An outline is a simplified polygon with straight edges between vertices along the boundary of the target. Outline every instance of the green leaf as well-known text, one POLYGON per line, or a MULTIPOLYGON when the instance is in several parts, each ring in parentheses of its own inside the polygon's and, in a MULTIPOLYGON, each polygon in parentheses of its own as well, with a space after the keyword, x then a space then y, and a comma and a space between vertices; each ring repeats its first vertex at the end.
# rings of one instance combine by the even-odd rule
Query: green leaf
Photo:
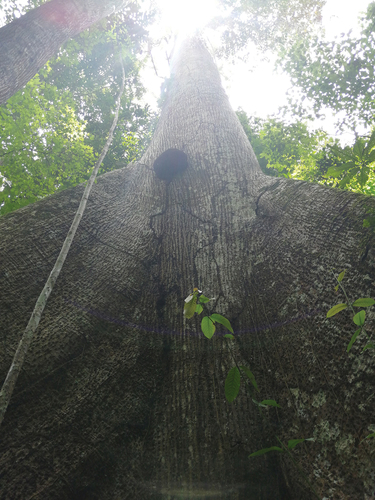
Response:
POLYGON ((358 307, 369 307, 375 304, 375 300, 370 298, 360 298, 362 299, 357 299, 353 304, 353 306, 358 307))
POLYGON ((347 308, 347 304, 343 303, 341 303, 332 307, 327 313, 326 317, 328 318, 333 316, 339 312, 347 308))
POLYGON ((370 434, 363 439, 375 438, 375 432, 371 434, 370 434))
POLYGON ((356 339, 360 332, 361 332, 362 328, 359 328, 354 334, 351 339, 347 347, 347 352, 349 352, 356 339))
POLYGON ((372 133, 368 142, 365 149, 370 152, 375 145, 375 129, 372 133))
POLYGON ((359 138, 354 145, 353 149, 353 153, 359 158, 360 161, 362 159, 362 155, 365 148, 365 143, 363 139, 361 138, 359 138))
POLYGON ((336 293, 337 292, 339 287, 339 285, 336 285, 335 288, 336 293))
POLYGON ((368 181, 370 169, 366 166, 363 166, 361 169, 360 174, 361 175, 357 176, 357 181, 358 179, 361 186, 362 187, 364 187, 368 181))
POLYGON ((234 339, 235 338, 234 335, 230 334, 225 334, 224 337, 230 339, 234 339))
POLYGON ((350 181, 354 176, 356 172, 353 170, 354 171, 350 172, 347 174, 345 176, 339 183, 339 187, 341 188, 345 188, 350 181))
POLYGON ((219 314, 212 314, 210 317, 212 320, 221 324, 225 327, 232 333, 234 333, 230 323, 227 319, 219 314))
POLYGON ((239 391, 240 385, 240 373, 237 367, 233 367, 228 373, 228 374, 225 381, 225 396, 228 402, 232 402, 237 396, 239 391))
POLYGON ((203 294, 199 296, 199 302, 202 303, 206 303, 210 301, 210 299, 205 296, 203 294))
POLYGON ((297 445, 304 441, 304 439, 293 439, 288 441, 288 449, 292 449, 297 445))
POLYGON ((198 315, 199 314, 203 311, 203 306, 201 304, 197 304, 196 307, 195 311, 198 315))
POLYGON ((279 404, 274 400, 264 400, 260 402, 261 405, 265 405, 270 406, 281 408, 279 404))
POLYGON ((255 389, 259 392, 259 390, 254 376, 250 370, 246 367, 244 366, 240 366, 240 370, 241 368, 245 373, 248 378, 249 378, 255 389))
POLYGON ((368 154, 367 160, 366 158, 368 164, 369 164, 375 161, 375 148, 374 151, 373 149, 369 155, 368 154))
POLYGON ((279 447, 275 446, 273 446, 271 447, 262 449, 255 452, 249 455, 249 459, 251 457, 259 456, 272 451, 283 452, 283 449, 279 447))
POLYGON ((366 345, 362 350, 363 353, 366 350, 371 349, 375 349, 375 345, 372 343, 370 343, 366 345))
POLYGON ((201 328, 204 335, 209 339, 211 339, 215 332, 215 326, 208 316, 204 316, 201 323, 201 328))
POLYGON ((363 326, 365 322, 365 318, 366 314, 364 310, 363 310, 359 312, 353 317, 353 321, 356 325, 360 326, 363 326))
POLYGON ((309 438, 305 439, 293 439, 288 441, 288 449, 292 449, 296 446, 302 442, 307 441, 314 441, 314 438, 309 438))
POLYGON ((338 177, 345 171, 355 167, 356 164, 353 162, 349 162, 337 167, 330 167, 327 171, 327 176, 334 177, 338 177))
POLYGON ((196 309, 197 297, 198 296, 194 295, 193 296, 190 301, 185 303, 184 306, 184 314, 187 319, 190 319, 194 314, 196 309))
POLYGON ((342 271, 339 275, 337 279, 338 282, 341 282, 343 280, 346 270, 342 271))

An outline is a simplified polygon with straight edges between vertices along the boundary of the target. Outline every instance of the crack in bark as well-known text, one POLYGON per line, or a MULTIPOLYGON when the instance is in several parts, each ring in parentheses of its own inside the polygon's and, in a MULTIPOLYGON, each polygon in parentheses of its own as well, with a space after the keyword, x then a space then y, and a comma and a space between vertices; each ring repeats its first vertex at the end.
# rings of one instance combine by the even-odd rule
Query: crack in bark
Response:
POLYGON ((153 234, 155 240, 160 244, 161 244, 163 238, 163 234, 161 232, 160 236, 157 236, 155 228, 153 226, 152 222, 154 218, 164 215, 167 211, 169 207, 169 193, 168 186, 169 188, 169 183, 167 183, 166 186, 165 202, 165 206, 163 210, 162 211, 155 214, 150 215, 149 226, 149 227, 153 234))
POLYGON ((96 241, 100 243, 104 246, 112 249, 116 251, 124 254, 127 255, 138 262, 148 270, 148 269, 145 263, 137 256, 126 250, 122 249, 104 241, 99 237, 94 234, 88 229, 82 226, 81 229, 84 231, 96 241))
POLYGON ((275 189, 280 185, 281 181, 281 180, 278 179, 272 184, 268 186, 266 186, 259 191, 261 191, 255 203, 255 212, 256 216, 258 216, 259 204, 261 197, 267 192, 271 191, 275 189))

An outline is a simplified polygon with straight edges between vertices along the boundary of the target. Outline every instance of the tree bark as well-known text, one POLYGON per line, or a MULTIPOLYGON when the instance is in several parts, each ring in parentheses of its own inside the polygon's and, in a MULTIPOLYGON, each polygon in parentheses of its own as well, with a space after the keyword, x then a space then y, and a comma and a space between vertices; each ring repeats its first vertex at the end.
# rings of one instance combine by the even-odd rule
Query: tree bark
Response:
POLYGON ((94 23, 111 14, 125 5, 125 0, 51 0, 1 28, 0 33, 0 105, 5 102, 28 82, 50 58, 54 56, 63 43, 87 28, 94 23))
MULTIPOLYGON (((361 226, 367 206, 375 206, 373 199, 304 182, 265 177, 223 90, 217 70, 203 43, 195 39, 187 41, 177 55, 163 109, 152 143, 142 159, 129 170, 118 170, 99 177, 69 255, 49 302, 2 426, 1 435, 2 499, 163 499, 172 498, 277 499, 307 499, 313 496, 286 455, 247 458, 252 451, 277 444, 275 433, 283 440, 314 437, 315 441, 294 449, 296 459, 322 497, 340 499, 367 498, 373 494, 373 442, 360 443, 373 423, 374 357, 360 354, 360 345, 355 345, 348 356, 345 349, 354 330, 350 315, 343 312, 328 321, 325 312, 342 299, 334 292, 335 282, 329 271, 347 269, 347 291, 354 298, 372 295, 375 270, 372 233, 361 226), (282 409, 269 408, 263 421, 243 386, 232 405, 224 400, 224 379, 234 364, 221 330, 209 341, 200 332, 199 319, 183 320, 183 301, 195 285, 215 301, 209 305, 232 322, 236 339, 231 345, 238 363, 249 367, 257 379, 261 399, 276 399, 282 409), (188 157, 188 170, 168 183, 157 178, 152 167, 159 155, 172 147, 183 151, 188 157)), ((80 185, 0 218, 2 355, 0 366, 5 375, 24 326, 63 241, 83 189, 80 185)), ((374 314, 369 313, 369 332, 374 325, 374 314)))

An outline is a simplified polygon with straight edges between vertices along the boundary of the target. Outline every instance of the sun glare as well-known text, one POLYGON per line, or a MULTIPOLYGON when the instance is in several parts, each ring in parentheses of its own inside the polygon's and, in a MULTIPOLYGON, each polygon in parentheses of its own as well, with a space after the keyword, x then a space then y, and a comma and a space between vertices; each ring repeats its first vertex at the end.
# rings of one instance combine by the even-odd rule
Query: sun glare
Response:
POLYGON ((219 14, 219 10, 217 0, 187 0, 183 1, 169 0, 158 0, 157 2, 162 12, 162 21, 166 28, 173 31, 180 36, 188 36, 203 28, 212 18, 219 14))

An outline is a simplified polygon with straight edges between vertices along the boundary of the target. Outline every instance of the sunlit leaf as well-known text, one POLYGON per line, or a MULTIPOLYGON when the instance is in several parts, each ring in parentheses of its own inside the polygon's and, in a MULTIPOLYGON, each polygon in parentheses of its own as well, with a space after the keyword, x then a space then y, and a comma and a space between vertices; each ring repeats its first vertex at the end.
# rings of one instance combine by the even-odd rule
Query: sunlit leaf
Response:
POLYGON ((371 298, 359 298, 361 299, 357 299, 353 304, 353 306, 358 307, 369 307, 375 304, 375 300, 371 298))
POLYGON ((225 334, 224 337, 230 339, 234 339, 235 338, 234 335, 230 334, 225 334))
POLYGON ((210 301, 210 299, 205 296, 203 294, 199 296, 199 302, 202 303, 206 303, 210 301))
MULTIPOLYGON (((184 316, 188 319, 189 319, 194 315, 196 308, 197 299, 197 295, 195 293, 190 300, 189 302, 185 302, 184 307, 184 316)), ((185 301, 187 300, 186 298, 185 301)))
POLYGON ((326 316, 327 318, 331 317, 335 315, 341 311, 347 308, 347 304, 343 303, 341 303, 334 306, 328 311, 326 316))
POLYGON ((356 164, 353 162, 349 162, 344 164, 343 165, 331 167, 327 170, 327 176, 334 177, 338 177, 344 172, 350 169, 355 167, 356 164))
POLYGON ((337 279, 338 282, 341 282, 343 279, 346 272, 346 270, 345 270, 343 271, 339 274, 339 275, 337 279))

